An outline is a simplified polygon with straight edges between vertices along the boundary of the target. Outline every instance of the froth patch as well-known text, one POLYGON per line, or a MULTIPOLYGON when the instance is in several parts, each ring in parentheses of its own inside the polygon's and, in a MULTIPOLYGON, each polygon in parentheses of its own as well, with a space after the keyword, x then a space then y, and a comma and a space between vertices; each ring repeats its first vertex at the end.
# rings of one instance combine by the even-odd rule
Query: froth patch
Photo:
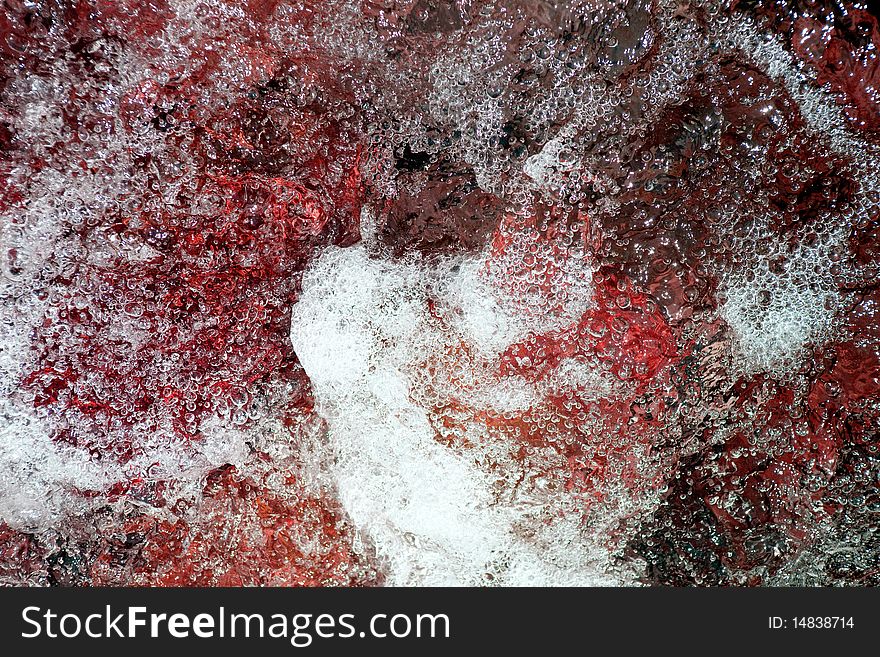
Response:
MULTIPOLYGON (((429 353, 442 353, 454 335, 493 353, 522 330, 510 326, 528 321, 504 305, 503 295, 472 283, 480 278, 474 262, 434 265, 420 261, 394 262, 370 257, 363 245, 345 249, 328 248, 304 275, 302 296, 293 308, 291 338, 295 349, 314 386, 319 412, 326 417, 335 458, 330 473, 339 498, 355 525, 369 538, 386 568, 390 585, 550 584, 600 584, 612 582, 598 566, 603 553, 585 539, 577 512, 563 513, 549 496, 500 500, 495 486, 499 469, 517 469, 523 466, 499 451, 475 427, 470 450, 441 444, 431 423, 430 410, 414 402, 414 387, 425 373, 413 368, 429 353), (445 290, 439 302, 461 321, 447 330, 431 316, 428 299, 445 290)), ((520 407, 532 404, 535 391, 523 382, 468 382, 473 403, 520 407)))
POLYGON ((93 501, 81 495, 83 491, 102 491, 116 474, 108 464, 92 460, 87 453, 54 443, 44 422, 8 401, 0 400, 0 518, 13 528, 25 531, 37 531, 53 527, 70 515, 87 511, 94 505, 93 501))
POLYGON ((809 343, 820 341, 830 335, 839 302, 833 283, 827 271, 831 264, 826 247, 812 248, 799 248, 787 258, 787 263, 783 271, 771 271, 766 258, 750 271, 749 281, 744 275, 728 276, 723 287, 725 300, 721 307, 721 315, 731 328, 736 339, 736 348, 747 373, 762 371, 782 373, 791 367, 809 343))

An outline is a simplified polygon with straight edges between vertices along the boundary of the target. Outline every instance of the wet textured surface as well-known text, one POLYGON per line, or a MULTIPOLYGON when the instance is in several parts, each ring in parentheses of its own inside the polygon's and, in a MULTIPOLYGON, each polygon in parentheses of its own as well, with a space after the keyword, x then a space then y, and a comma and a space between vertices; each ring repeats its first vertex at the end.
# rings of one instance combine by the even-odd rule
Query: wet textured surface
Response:
POLYGON ((368 0, 346 2, 7 0, 0 9, 0 583, 20 585, 521 585, 525 584, 860 585, 880 582, 880 289, 880 27, 861 4, 817 2, 368 0))

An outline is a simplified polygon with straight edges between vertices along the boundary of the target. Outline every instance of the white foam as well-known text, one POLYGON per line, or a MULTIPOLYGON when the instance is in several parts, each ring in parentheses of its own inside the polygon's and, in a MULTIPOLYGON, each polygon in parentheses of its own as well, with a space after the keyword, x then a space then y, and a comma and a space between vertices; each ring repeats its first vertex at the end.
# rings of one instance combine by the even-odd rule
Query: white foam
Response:
MULTIPOLYGON (((370 540, 386 565, 390 584, 459 585, 493 582, 512 584, 599 584, 613 581, 598 568, 595 546, 588 548, 574 510, 566 521, 553 517, 551 502, 499 501, 494 487, 500 474, 480 464, 491 448, 487 436, 475 432, 476 449, 460 449, 439 443, 428 410, 413 402, 414 365, 432 353, 441 357, 449 338, 427 314, 429 290, 448 290, 454 298, 449 307, 457 307, 480 287, 471 285, 475 269, 466 263, 454 272, 447 264, 439 269, 454 280, 438 282, 439 270, 415 261, 397 263, 369 257, 363 244, 345 249, 328 248, 304 275, 302 295, 293 310, 291 341, 314 386, 319 411, 327 418, 335 461, 331 473, 338 495, 352 521, 370 540)), ((466 309, 474 316, 461 322, 462 336, 496 355, 500 344, 518 335, 507 326, 500 326, 499 316, 509 319, 491 303, 466 309), (488 330, 477 318, 490 322, 488 330)), ((535 390, 522 382, 471 382, 469 403, 528 407, 536 401, 535 390)), ((508 470, 522 467, 510 457, 490 459, 508 470)))
MULTIPOLYGON (((839 297, 833 278, 827 273, 831 263, 828 254, 829 244, 820 244, 812 248, 801 246, 786 254, 786 264, 782 271, 770 271, 767 256, 752 267, 742 268, 726 276, 722 282, 721 291, 726 299, 720 308, 720 314, 734 332, 735 347, 747 373, 765 371, 780 374, 793 367, 809 343, 829 338, 839 305, 839 297), (751 280, 745 280, 746 271, 750 274, 751 280)), ((840 240, 838 235, 832 245, 840 240)))
POLYGON ((0 518, 14 529, 32 531, 49 528, 64 520, 68 515, 87 511, 98 503, 82 496, 81 491, 102 491, 118 474, 113 466, 99 461, 92 460, 87 452, 52 442, 48 425, 28 411, 0 397, 0 518))

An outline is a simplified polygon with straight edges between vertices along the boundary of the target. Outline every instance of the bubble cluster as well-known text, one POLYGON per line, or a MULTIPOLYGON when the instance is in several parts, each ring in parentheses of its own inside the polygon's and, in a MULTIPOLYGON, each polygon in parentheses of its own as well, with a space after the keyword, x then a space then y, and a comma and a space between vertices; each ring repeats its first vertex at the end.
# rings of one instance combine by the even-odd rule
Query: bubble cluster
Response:
POLYGON ((859 3, 602 0, 537 1, 391 0, 276 1, 178 0, 146 4, 128 2, 6 2, 0 16, 0 583, 45 585, 120 584, 182 585, 875 584, 878 576, 876 525, 880 463, 880 292, 880 121, 877 17, 859 3))

